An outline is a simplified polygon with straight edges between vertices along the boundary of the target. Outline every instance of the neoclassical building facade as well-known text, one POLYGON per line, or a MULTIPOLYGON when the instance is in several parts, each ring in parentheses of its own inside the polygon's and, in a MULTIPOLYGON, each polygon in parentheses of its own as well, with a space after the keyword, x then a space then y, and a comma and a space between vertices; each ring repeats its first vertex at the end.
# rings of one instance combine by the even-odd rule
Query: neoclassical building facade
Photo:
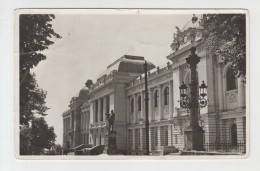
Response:
MULTIPOLYGON (((189 126, 189 114, 186 109, 180 108, 180 92, 179 88, 183 81, 188 87, 188 93, 191 79, 189 67, 185 60, 190 54, 190 47, 196 47, 196 54, 200 57, 200 61, 197 67, 197 71, 199 83, 203 81, 207 84, 207 93, 208 105, 200 110, 200 124, 204 131, 204 144, 210 143, 223 142, 235 145, 239 143, 246 143, 246 110, 245 83, 242 82, 242 78, 236 78, 231 66, 220 57, 215 55, 211 49, 205 48, 200 26, 196 23, 189 22, 182 30, 178 29, 171 46, 173 52, 166 57, 169 62, 163 67, 156 67, 149 61, 148 74, 148 90, 149 132, 149 145, 151 153, 159 153, 163 151, 165 146, 174 146, 180 149, 186 149, 185 129, 189 126)), ((79 97, 73 97, 69 105, 70 109, 63 113, 63 148, 73 148, 82 144, 103 145, 107 145, 105 139, 107 135, 107 113, 114 109, 116 115, 115 122, 115 130, 117 133, 117 144, 119 151, 125 154, 144 154, 146 146, 145 115, 144 70, 143 71, 144 57, 125 55, 107 67, 106 71, 102 73, 95 83, 80 90, 79 97)), ((208 147, 209 150, 214 147, 208 147)))

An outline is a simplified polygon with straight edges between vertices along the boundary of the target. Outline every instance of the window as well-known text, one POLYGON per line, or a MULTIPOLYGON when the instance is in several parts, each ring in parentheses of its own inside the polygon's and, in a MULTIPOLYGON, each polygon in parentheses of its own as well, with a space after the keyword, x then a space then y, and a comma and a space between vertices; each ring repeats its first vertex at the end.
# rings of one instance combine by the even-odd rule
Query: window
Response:
POLYGON ((141 96, 138 96, 138 111, 141 111, 141 96))
POLYGON ((175 144, 178 144, 178 136, 179 135, 175 134, 175 144))
POLYGON ((238 145, 237 144, 237 125, 236 124, 232 124, 230 128, 231 130, 231 144, 234 146, 238 145))
POLYGON ((103 99, 101 99, 100 110, 100 121, 103 121, 103 99))
POLYGON ((128 136, 129 142, 128 140, 129 144, 129 148, 132 149, 133 145, 133 135, 132 131, 134 130, 129 129, 128 132, 128 136))
POLYGON ((110 96, 108 95, 104 98, 106 98, 106 113, 109 113, 110 111, 110 96))
POLYGON ((230 66, 227 70, 226 75, 226 81, 227 91, 228 91, 232 90, 237 89, 237 81, 235 76, 234 71, 230 66))
POLYGON ((168 146, 168 126, 165 126, 164 129, 164 145, 167 146, 168 146))
POLYGON ((95 122, 98 122, 98 101, 96 99, 95 106, 95 122))
POLYGON ((164 90, 164 105, 168 105, 169 103, 169 87, 166 87, 164 90))
POLYGON ((132 97, 130 104, 130 110, 132 114, 134 111, 134 99, 132 97))
POLYGON ((154 96, 154 106, 155 108, 158 107, 158 90, 156 90, 154 96))
POLYGON ((154 127, 154 142, 155 146, 158 146, 158 136, 157 127, 154 127))
POLYGON ((243 138, 245 144, 246 142, 246 117, 243 117, 243 138))

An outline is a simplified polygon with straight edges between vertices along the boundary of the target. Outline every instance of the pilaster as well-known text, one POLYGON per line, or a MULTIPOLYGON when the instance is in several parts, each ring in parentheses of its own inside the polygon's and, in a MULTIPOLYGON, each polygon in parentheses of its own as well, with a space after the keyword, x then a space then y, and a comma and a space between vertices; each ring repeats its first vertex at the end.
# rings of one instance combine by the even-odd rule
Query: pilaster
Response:
POLYGON ((144 91, 141 91, 141 118, 145 120, 145 113, 144 100, 144 91))
POLYGON ((136 101, 136 94, 134 94, 133 97, 133 109, 134 107, 133 114, 133 122, 136 123, 137 118, 136 114, 137 115, 136 101))
POLYGON ((149 92, 149 106, 148 104, 149 108, 149 122, 150 122, 154 119, 152 118, 153 116, 153 102, 152 104, 153 100, 152 96, 153 98, 152 94, 152 90, 150 87, 149 92))
POLYGON ((224 106, 223 104, 224 100, 223 95, 223 77, 222 70, 222 66, 220 63, 217 68, 218 74, 218 96, 219 110, 222 111, 224 110, 224 106))
POLYGON ((237 131, 237 138, 238 144, 240 142, 244 142, 243 127, 243 118, 242 117, 238 117, 237 119, 236 117, 237 131))
POLYGON ((180 100, 180 90, 179 92, 180 83, 183 79, 182 70, 180 68, 176 68, 178 69, 173 70, 173 81, 174 79, 173 85, 173 89, 176 90, 172 92, 174 93, 173 96, 173 117, 177 117, 178 115, 178 110, 180 107, 180 105, 178 101, 180 100))
POLYGON ((239 77, 238 80, 238 104, 239 108, 244 108, 245 106, 245 89, 244 82, 241 81, 243 80, 242 77, 239 77))
POLYGON ((169 119, 173 118, 173 81, 170 81, 169 84, 169 119))
POLYGON ((162 87, 160 84, 158 87, 158 97, 159 95, 158 100, 158 108, 159 116, 159 120, 162 120, 163 119, 162 104, 162 87))

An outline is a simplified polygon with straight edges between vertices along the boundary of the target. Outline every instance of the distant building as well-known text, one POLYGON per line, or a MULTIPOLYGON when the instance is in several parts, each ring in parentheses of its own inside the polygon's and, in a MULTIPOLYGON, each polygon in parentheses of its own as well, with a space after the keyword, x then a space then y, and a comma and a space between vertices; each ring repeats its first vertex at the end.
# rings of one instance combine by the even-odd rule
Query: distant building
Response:
MULTIPOLYGON (((201 30, 198 23, 189 21, 181 31, 178 27, 171 47, 173 52, 167 56, 168 64, 161 68, 155 66, 149 62, 148 84, 149 100, 149 117, 150 125, 149 136, 150 152, 161 152, 165 146, 174 146, 180 149, 184 149, 186 145, 185 130, 189 124, 189 117, 186 110, 181 108, 179 103, 180 95, 179 87, 183 81, 188 86, 191 80, 189 67, 185 60, 190 54, 190 49, 193 45, 197 48, 196 52, 200 59, 197 70, 200 83, 204 80, 208 87, 207 92, 209 101, 207 107, 200 109, 200 123, 204 131, 204 144, 226 143, 235 146, 239 143, 245 144, 246 138, 245 86, 240 77, 236 78, 230 64, 224 64, 222 58, 215 55, 211 50, 204 47, 201 30)), ((122 153, 135 154, 144 154, 145 150, 145 133, 144 78, 143 71, 144 57, 125 55, 107 67, 106 71, 98 78, 96 82, 88 88, 84 87, 80 92, 78 97, 73 97, 69 106, 69 110, 63 113, 63 148, 73 148, 79 145, 84 144, 103 145, 105 142, 106 128, 106 114, 114 109, 116 115, 115 124, 115 129, 117 133, 117 144, 118 148, 122 153)), ((214 150, 215 146, 209 146, 205 148, 214 150)))

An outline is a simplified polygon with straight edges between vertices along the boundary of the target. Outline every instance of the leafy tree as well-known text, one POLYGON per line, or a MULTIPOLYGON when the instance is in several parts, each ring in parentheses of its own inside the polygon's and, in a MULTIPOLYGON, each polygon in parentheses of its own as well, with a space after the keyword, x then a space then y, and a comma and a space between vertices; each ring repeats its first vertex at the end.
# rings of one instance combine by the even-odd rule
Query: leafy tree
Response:
POLYGON ((41 116, 45 116, 48 109, 45 100, 47 92, 39 88, 35 78, 35 75, 30 72, 32 68, 37 66, 39 62, 46 59, 46 56, 41 52, 49 48, 50 45, 54 44, 51 38, 60 38, 62 37, 53 31, 51 21, 56 18, 54 15, 30 14, 21 14, 19 20, 19 54, 20 66, 19 70, 20 78, 20 143, 20 154, 39 154, 43 148, 48 148, 54 143, 56 135, 55 135, 53 127, 49 127, 43 117, 39 118, 35 117, 38 115, 41 116))
POLYGON ((34 117, 37 114, 44 116, 47 115, 46 112, 49 109, 46 105, 45 99, 47 94, 47 92, 39 88, 37 82, 36 84, 35 74, 28 74, 25 76, 24 83, 20 85, 20 124, 23 125, 28 125, 29 123, 34 117))
POLYGON ((37 66, 39 62, 46 59, 45 55, 40 52, 49 48, 48 47, 54 43, 51 39, 52 37, 56 38, 60 38, 62 37, 53 31, 51 21, 56 17, 53 15, 45 15, 39 14, 35 15, 21 14, 20 17, 19 33, 20 43, 19 55, 20 63, 20 67, 19 71, 20 75, 20 125, 28 125, 33 118, 35 114, 46 115, 46 110, 48 109, 45 104, 46 92, 38 87, 35 77, 35 75, 30 73, 30 71, 33 67, 37 66))
POLYGON ((243 14, 204 14, 200 22, 201 25, 204 29, 204 35, 206 46, 214 48, 216 54, 221 56, 225 58, 225 62, 230 62, 232 66, 237 77, 243 76, 245 79, 246 73, 246 16, 243 14))
POLYGON ((40 117, 41 118, 33 118, 31 126, 25 125, 21 126, 20 131, 20 154, 23 155, 38 155, 42 152, 44 148, 50 149, 54 144, 56 138, 56 134, 54 133, 54 129, 53 127, 49 127, 44 118, 40 117))
POLYGON ((31 140, 32 138, 31 133, 31 129, 28 125, 24 125, 20 127, 20 154, 23 155, 27 155, 31 154, 31 148, 30 150, 31 144, 31 140))
POLYGON ((39 117, 41 118, 34 118, 32 122, 31 131, 31 143, 33 154, 39 155, 41 151, 45 148, 50 149, 53 144, 54 146, 55 138, 56 140, 56 135, 54 132, 54 128, 52 127, 48 127, 48 125, 43 117, 39 117))
POLYGON ((20 25, 19 33, 20 43, 20 78, 22 84, 25 78, 25 77, 30 71, 33 67, 37 66, 39 62, 46 59, 45 55, 40 52, 47 49, 48 49, 48 47, 55 43, 50 39, 53 37, 57 38, 61 38, 60 34, 55 33, 52 27, 51 21, 56 18, 55 17, 54 15, 45 14, 47 15, 39 14, 35 15, 22 14, 19 21, 20 25))

